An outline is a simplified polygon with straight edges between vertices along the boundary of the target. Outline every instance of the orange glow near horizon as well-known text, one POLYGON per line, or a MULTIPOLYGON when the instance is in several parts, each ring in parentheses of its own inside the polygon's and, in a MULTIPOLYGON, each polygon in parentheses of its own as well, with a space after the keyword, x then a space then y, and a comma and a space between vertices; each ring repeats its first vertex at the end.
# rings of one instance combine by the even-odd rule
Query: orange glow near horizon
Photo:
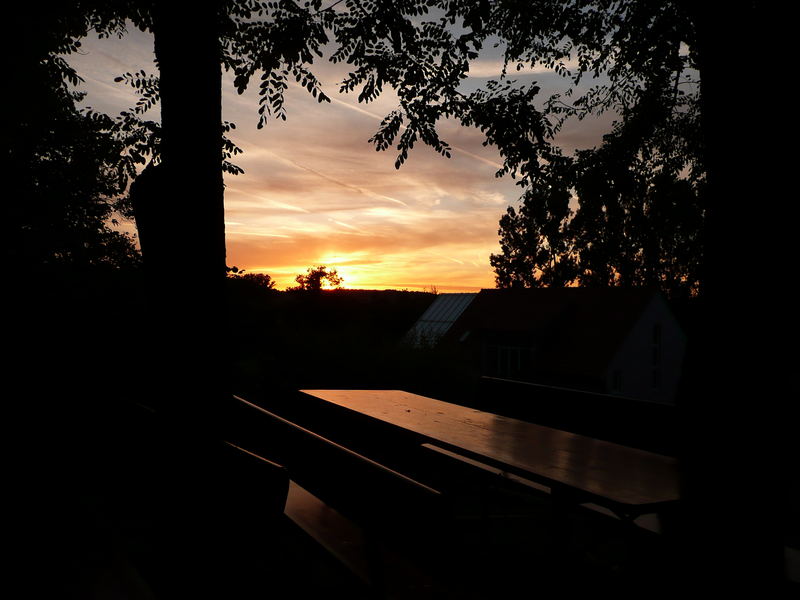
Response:
POLYGON ((295 276, 305 274, 308 268, 322 265, 335 270, 343 280, 342 287, 352 289, 392 289, 418 291, 436 289, 442 292, 470 292, 494 286, 493 274, 488 264, 481 270, 475 255, 471 262, 428 252, 411 251, 406 253, 385 254, 375 259, 365 252, 346 255, 321 254, 307 263, 281 264, 279 255, 275 264, 259 264, 255 256, 252 263, 228 259, 229 262, 249 272, 265 273, 273 277, 279 290, 296 285, 295 276))
MULTIPOLYGON (((343 279, 341 287, 347 289, 392 290, 425 291, 452 292, 476 292, 481 289, 494 287, 494 283, 491 279, 487 285, 450 284, 438 285, 434 283, 422 284, 414 282, 408 283, 403 282, 404 273, 382 275, 378 277, 366 273, 362 273, 357 269, 339 266, 334 263, 319 263, 337 270, 337 272, 343 279), (383 281, 379 277, 384 277, 383 281)), ((281 268, 256 267, 246 270, 249 272, 269 274, 276 282, 276 289, 284 290, 296 285, 295 277, 299 274, 306 272, 306 268, 288 269, 284 272, 281 268)))

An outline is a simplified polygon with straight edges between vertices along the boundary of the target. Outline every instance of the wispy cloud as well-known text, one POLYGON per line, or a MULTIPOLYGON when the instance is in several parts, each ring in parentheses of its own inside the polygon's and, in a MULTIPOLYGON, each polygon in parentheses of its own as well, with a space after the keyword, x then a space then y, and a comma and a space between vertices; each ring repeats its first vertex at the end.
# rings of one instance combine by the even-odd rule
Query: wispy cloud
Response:
POLYGON ((228 191, 233 193, 247 196, 256 200, 255 205, 260 208, 271 207, 292 212, 309 213, 310 211, 301 206, 284 202, 268 197, 264 194, 253 193, 236 186, 230 186, 228 191))
MULTIPOLYGON (((504 62, 502 59, 480 58, 470 62, 469 68, 469 76, 473 77, 490 78, 497 78, 501 76, 503 72, 504 62)), ((521 68, 517 69, 517 63, 511 63, 507 66, 506 73, 507 78, 513 78, 517 76, 550 74, 554 73, 553 69, 539 64, 533 65, 527 64, 523 64, 521 68)), ((570 71, 576 70, 578 66, 577 60, 572 59, 564 62, 565 68, 570 71)))
POLYGON ((297 161, 277 153, 271 150, 265 149, 264 151, 281 162, 312 174, 317 177, 321 178, 334 184, 376 200, 407 206, 405 202, 392 197, 377 193, 365 188, 353 185, 319 171, 297 161))
POLYGON ((252 231, 240 230, 236 230, 227 232, 228 234, 252 236, 262 237, 283 238, 288 239, 292 236, 281 234, 276 234, 268 233, 261 231, 252 231))
POLYGON ((329 221, 335 224, 353 231, 354 232, 363 235, 374 235, 360 228, 350 224, 331 218, 330 217, 329 221))
MULTIPOLYGON (((385 115, 380 115, 367 110, 359 106, 346 102, 332 96, 331 100, 339 105, 368 116, 376 120, 382 121, 385 115)), ((451 146, 454 151, 494 167, 498 169, 502 168, 502 164, 491 160, 458 146, 451 146)), ((401 129, 406 129, 405 125, 401 125, 401 129)))

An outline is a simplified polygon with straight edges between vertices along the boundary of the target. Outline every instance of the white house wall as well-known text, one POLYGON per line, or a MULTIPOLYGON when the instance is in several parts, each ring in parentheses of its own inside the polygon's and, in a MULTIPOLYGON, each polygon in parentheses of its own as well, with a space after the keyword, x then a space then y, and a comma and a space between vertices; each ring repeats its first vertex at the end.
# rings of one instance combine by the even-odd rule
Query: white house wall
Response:
POLYGON ((607 376, 607 388, 610 393, 633 398, 664 403, 674 403, 686 346, 686 338, 677 321, 660 295, 655 295, 621 346, 611 363, 607 376), (656 324, 661 324, 660 377, 660 386, 653 387, 653 329, 656 324), (615 384, 621 384, 617 390, 615 384))

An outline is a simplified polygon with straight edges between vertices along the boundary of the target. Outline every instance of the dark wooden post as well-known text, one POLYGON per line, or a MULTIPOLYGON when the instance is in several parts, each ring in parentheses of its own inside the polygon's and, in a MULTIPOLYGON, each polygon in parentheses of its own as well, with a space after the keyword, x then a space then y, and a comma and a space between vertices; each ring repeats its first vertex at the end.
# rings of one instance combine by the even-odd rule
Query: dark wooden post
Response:
POLYGON ((221 135, 221 76, 218 1, 188 6, 164 0, 156 3, 154 18, 155 53, 159 68, 162 111, 162 164, 148 186, 142 180, 139 215, 145 217, 139 227, 145 231, 143 253, 149 280, 150 330, 146 332, 154 381, 149 386, 157 397, 152 399, 162 408, 174 409, 189 419, 211 414, 227 392, 227 370, 225 366, 224 318, 225 249, 221 135))
POLYGON ((770 153, 756 115, 763 91, 752 77, 769 73, 763 8, 745 1, 729 3, 721 11, 709 4, 686 3, 695 23, 702 98, 702 134, 708 182, 704 232, 703 331, 691 350, 694 383, 682 409, 689 440, 684 454, 686 511, 681 526, 692 583, 715 589, 715 594, 759 592, 761 596, 781 584, 783 560, 779 518, 781 479, 787 475, 780 472, 782 427, 776 411, 783 395, 777 367, 777 347, 772 340, 775 325, 788 316, 780 311, 780 295, 773 276, 786 261, 781 256, 768 190, 770 153))

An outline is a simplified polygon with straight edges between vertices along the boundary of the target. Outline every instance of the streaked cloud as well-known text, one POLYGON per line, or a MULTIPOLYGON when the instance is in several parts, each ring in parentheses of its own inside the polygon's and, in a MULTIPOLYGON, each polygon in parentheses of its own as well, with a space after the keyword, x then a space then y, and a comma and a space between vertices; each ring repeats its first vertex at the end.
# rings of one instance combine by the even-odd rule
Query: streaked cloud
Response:
MULTIPOLYGON (((473 77, 490 78, 498 78, 503 74, 504 62, 501 58, 480 58, 470 62, 469 69, 469 76, 473 77)), ((533 75, 548 75, 552 73, 552 70, 542 65, 520 64, 518 69, 518 63, 511 63, 506 66, 506 77, 513 78, 518 76, 533 75)), ((571 72, 578 68, 578 61, 574 60, 568 60, 563 62, 564 67, 571 72)))

